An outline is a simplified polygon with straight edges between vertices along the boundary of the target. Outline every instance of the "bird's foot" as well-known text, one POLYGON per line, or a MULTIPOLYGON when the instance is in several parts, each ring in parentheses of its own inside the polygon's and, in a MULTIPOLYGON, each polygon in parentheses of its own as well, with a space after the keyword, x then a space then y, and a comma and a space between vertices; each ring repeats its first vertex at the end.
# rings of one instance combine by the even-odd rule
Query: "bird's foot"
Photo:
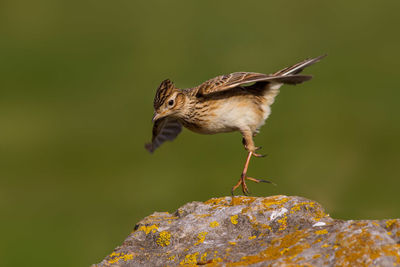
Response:
POLYGON ((266 154, 259 154, 254 152, 263 148, 261 147, 256 147, 252 153, 253 156, 258 157, 265 157, 268 155, 266 154))
POLYGON ((246 196, 250 194, 250 191, 249 191, 245 181, 246 179, 257 183, 263 182, 264 183, 269 183, 275 185, 273 182, 261 179, 258 179, 246 176, 245 174, 242 174, 238 182, 231 190, 232 197, 233 195, 234 197, 234 192, 241 184, 242 188, 242 191, 246 196))

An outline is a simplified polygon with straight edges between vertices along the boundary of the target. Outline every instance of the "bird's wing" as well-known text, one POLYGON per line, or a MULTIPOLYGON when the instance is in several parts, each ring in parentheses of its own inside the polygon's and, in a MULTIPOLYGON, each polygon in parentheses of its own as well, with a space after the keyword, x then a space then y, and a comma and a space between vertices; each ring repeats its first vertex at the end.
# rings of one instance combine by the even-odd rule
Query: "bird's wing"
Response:
MULTIPOLYGON (((209 80, 194 88, 196 95, 200 96, 227 90, 239 86, 244 86, 248 84, 260 82, 272 82, 272 81, 280 83, 295 84, 303 82, 308 80, 312 78, 312 76, 306 75, 300 75, 298 74, 305 68, 321 60, 321 59, 327 55, 325 55, 315 58, 307 59, 301 62, 272 74, 266 74, 250 72, 237 72, 225 75, 222 75, 209 80)), ((248 87, 251 88, 257 88, 255 87, 248 87)))
POLYGON ((242 85, 255 82, 263 81, 271 76, 265 74, 249 72, 236 72, 226 75, 222 75, 206 81, 195 88, 198 95, 204 95, 216 92, 222 91, 242 85))
POLYGON ((180 122, 179 122, 175 119, 167 117, 166 117, 159 119, 154 122, 152 133, 152 142, 145 145, 145 147, 149 152, 153 153, 160 145, 166 141, 172 141, 178 136, 182 129, 182 126, 180 122))

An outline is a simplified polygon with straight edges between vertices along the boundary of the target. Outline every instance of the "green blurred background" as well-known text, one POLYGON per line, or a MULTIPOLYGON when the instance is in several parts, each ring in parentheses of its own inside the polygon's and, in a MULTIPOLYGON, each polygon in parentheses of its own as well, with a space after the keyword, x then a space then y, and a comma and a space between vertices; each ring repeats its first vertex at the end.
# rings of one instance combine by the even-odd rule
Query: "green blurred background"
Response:
POLYGON ((305 71, 315 76, 312 81, 295 87, 284 86, 274 105, 272 114, 255 141, 269 157, 252 161, 249 171, 251 176, 273 180, 278 186, 248 184, 254 196, 282 194, 303 196, 319 201, 333 217, 347 219, 400 218, 400 111, 399 64, 400 60, 399 1, 216 1, 125 1, 10 0, 0 3, 0 240, 0 266, 86 266, 100 261, 125 239, 137 221, 155 211, 173 211, 186 202, 227 195, 239 177, 246 156, 239 133, 203 136, 185 130, 174 143, 165 143, 153 156, 144 150, 144 143, 151 139, 152 102, 156 88, 163 79, 170 78, 179 88, 191 87, 217 75, 238 71, 250 71, 270 73, 306 58, 328 53, 328 57, 305 71))

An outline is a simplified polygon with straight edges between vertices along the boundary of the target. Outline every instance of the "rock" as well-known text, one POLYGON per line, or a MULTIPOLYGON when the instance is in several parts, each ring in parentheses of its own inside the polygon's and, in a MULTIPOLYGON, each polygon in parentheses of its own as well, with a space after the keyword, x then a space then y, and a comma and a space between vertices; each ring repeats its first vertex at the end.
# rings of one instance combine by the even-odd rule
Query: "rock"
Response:
POLYGON ((121 246, 117 248, 100 263, 93 266, 166 266, 189 265, 226 266, 291 266, 295 265, 318 266, 393 266, 400 265, 400 219, 347 221, 332 219, 318 203, 301 197, 272 196, 270 197, 230 197, 214 198, 204 202, 193 202, 185 205, 172 214, 165 212, 156 212, 140 221, 121 246))

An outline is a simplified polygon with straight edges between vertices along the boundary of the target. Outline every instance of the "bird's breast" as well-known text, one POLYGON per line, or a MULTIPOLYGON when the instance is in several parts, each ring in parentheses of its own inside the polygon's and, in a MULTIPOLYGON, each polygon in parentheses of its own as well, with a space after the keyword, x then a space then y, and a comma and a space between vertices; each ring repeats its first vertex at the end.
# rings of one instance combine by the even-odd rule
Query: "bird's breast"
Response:
POLYGON ((260 127, 268 116, 270 111, 269 107, 266 107, 262 100, 264 99, 248 98, 240 96, 225 99, 211 100, 199 104, 194 108, 182 122, 185 127, 195 132, 205 134, 212 134, 236 131, 244 129, 250 129, 254 131, 260 127))

